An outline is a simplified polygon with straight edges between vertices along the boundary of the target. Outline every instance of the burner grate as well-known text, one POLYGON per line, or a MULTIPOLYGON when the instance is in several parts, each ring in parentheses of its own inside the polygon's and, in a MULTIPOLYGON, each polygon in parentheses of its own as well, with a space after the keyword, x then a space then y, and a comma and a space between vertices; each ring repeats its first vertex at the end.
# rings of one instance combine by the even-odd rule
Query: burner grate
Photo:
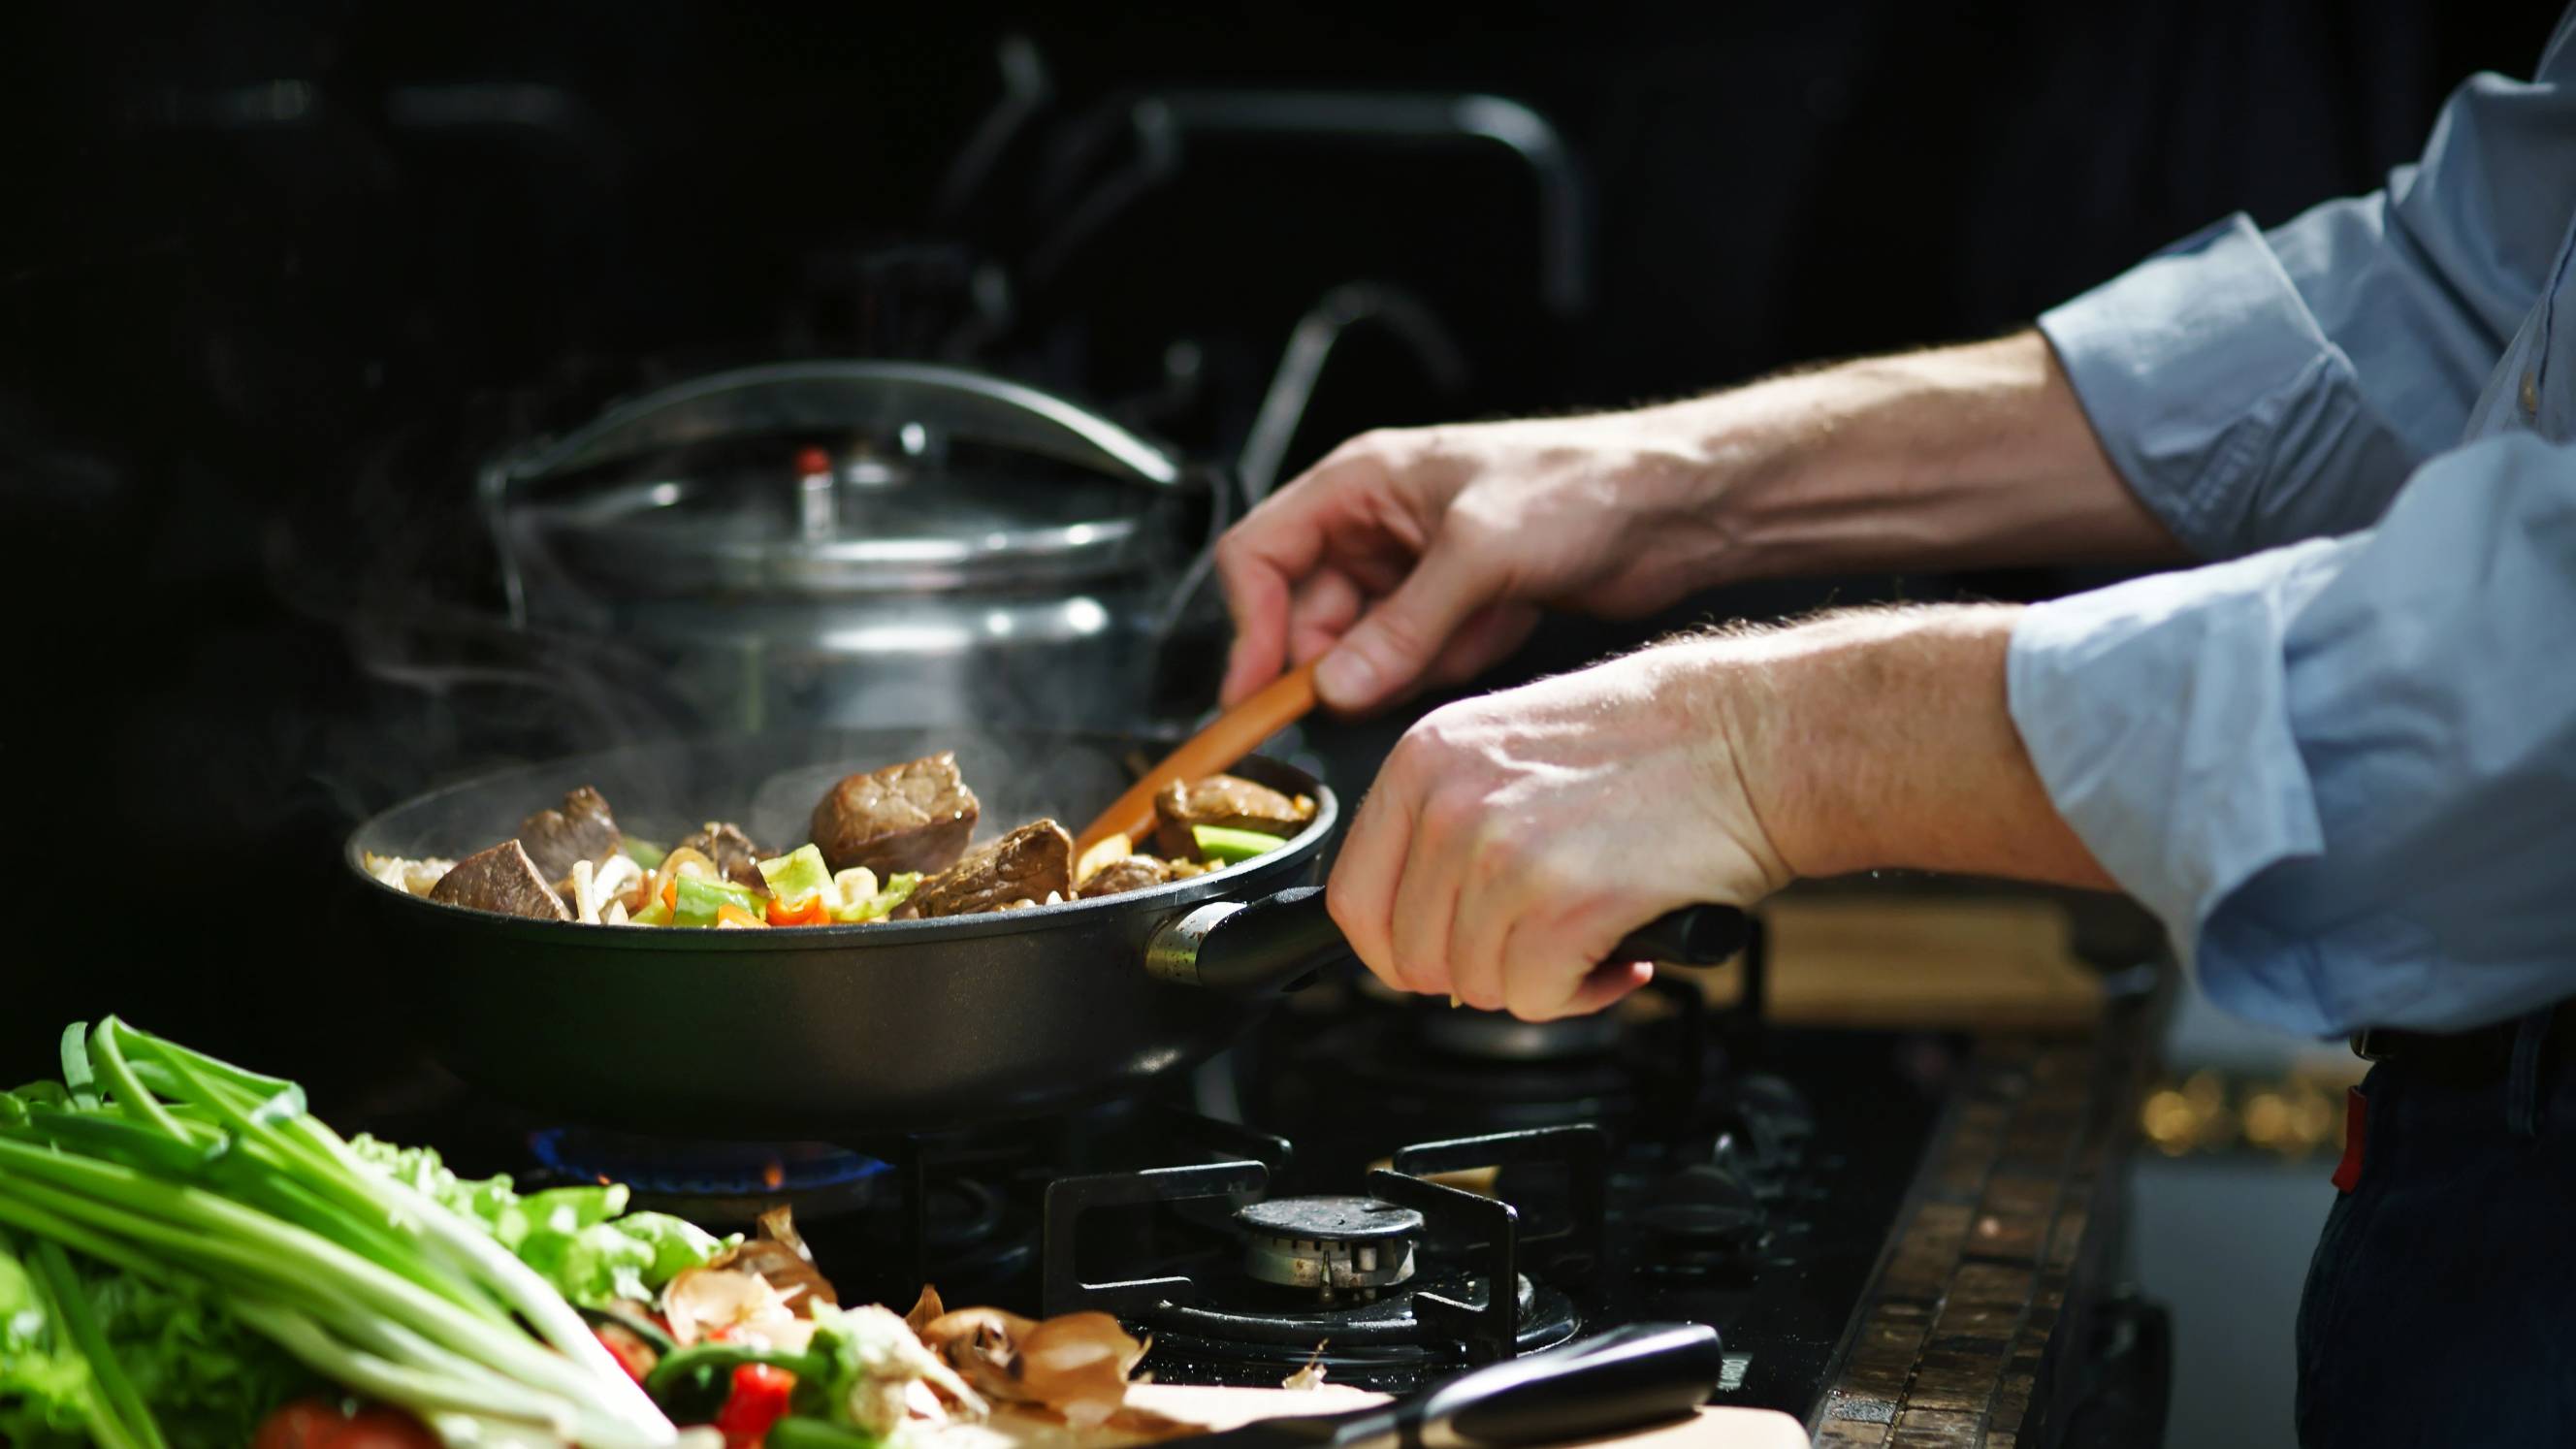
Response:
POLYGON ((1599 1261, 1604 1228, 1607 1139, 1597 1128, 1576 1125, 1415 1144, 1367 1175, 1368 1198, 1266 1198, 1274 1173, 1263 1161, 1240 1160, 1055 1179, 1045 1189, 1041 1310, 1048 1315, 1084 1309, 1112 1312, 1219 1352, 1227 1345, 1280 1349, 1334 1342, 1346 1347, 1491 1361, 1564 1339, 1579 1328, 1579 1316, 1567 1294, 1523 1276, 1524 1250, 1534 1250, 1541 1273, 1584 1274, 1599 1261), (1076 1259, 1080 1220, 1093 1209, 1199 1203, 1245 1195, 1257 1201, 1234 1216, 1236 1231, 1247 1236, 1251 1261, 1212 1259, 1198 1272, 1091 1282, 1076 1259), (1403 1273, 1371 1264, 1356 1298, 1317 1293, 1313 1274, 1274 1273, 1264 1245, 1275 1239, 1322 1249, 1324 1237, 1403 1244, 1403 1273), (1570 1221, 1534 1233, 1513 1204, 1430 1180, 1426 1175, 1481 1168, 1561 1168, 1569 1185, 1570 1221), (1441 1254, 1437 1266, 1414 1267, 1412 1241, 1416 1234, 1441 1254))

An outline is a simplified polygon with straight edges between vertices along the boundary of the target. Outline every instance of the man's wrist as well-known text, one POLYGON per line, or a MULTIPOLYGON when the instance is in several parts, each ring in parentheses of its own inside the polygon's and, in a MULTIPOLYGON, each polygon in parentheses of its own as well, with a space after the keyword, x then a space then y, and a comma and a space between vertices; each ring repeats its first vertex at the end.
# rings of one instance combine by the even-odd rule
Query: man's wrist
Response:
POLYGON ((2004 680, 2012 629, 2022 610, 2010 605, 1850 611, 1785 629, 1711 640, 1698 702, 1723 732, 1752 810, 1785 868, 1795 876, 1831 876, 1884 868, 1924 869, 2105 886, 2109 880, 2054 810, 2010 719, 2004 680))

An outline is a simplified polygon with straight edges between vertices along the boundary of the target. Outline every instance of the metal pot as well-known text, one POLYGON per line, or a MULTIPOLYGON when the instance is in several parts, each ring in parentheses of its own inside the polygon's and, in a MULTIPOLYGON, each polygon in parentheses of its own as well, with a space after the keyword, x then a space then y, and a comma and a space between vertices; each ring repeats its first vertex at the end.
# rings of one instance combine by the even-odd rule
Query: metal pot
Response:
POLYGON ((753 367, 699 378, 615 408, 578 431, 493 461, 481 475, 481 509, 498 553, 512 622, 534 631, 615 640, 654 660, 709 731, 969 725, 1134 730, 1185 717, 1204 700, 1163 701, 1162 668, 1229 511, 1222 477, 1067 401, 987 374, 912 362, 815 361, 753 367))

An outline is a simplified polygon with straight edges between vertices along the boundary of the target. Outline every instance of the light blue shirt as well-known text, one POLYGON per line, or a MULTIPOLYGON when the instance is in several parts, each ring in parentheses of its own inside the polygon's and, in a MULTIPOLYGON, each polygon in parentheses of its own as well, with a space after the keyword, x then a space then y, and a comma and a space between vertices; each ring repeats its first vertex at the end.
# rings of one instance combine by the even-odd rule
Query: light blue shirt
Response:
POLYGON ((2213 1000, 2238 1014, 2317 1036, 2373 1025, 2448 1030, 2500 1021, 2576 993, 2576 333, 2576 10, 2568 12, 2527 83, 2482 74, 2448 99, 2420 163, 2396 170, 2380 193, 2325 204, 2268 233, 2237 215, 2040 319, 2121 476, 2196 556, 2220 561, 2034 607, 2017 626, 2008 662, 2010 711, 2056 806, 2112 876, 2160 917, 2213 1000))

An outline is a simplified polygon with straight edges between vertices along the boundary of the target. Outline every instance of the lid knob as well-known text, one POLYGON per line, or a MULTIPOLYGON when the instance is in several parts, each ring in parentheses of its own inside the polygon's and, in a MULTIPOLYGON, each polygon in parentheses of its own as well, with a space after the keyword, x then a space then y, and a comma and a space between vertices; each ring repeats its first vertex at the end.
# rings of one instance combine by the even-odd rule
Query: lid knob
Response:
POLYGON ((796 461, 798 480, 798 514, 801 537, 812 543, 829 542, 837 533, 837 503, 830 457, 823 448, 810 446, 799 452, 796 461))

